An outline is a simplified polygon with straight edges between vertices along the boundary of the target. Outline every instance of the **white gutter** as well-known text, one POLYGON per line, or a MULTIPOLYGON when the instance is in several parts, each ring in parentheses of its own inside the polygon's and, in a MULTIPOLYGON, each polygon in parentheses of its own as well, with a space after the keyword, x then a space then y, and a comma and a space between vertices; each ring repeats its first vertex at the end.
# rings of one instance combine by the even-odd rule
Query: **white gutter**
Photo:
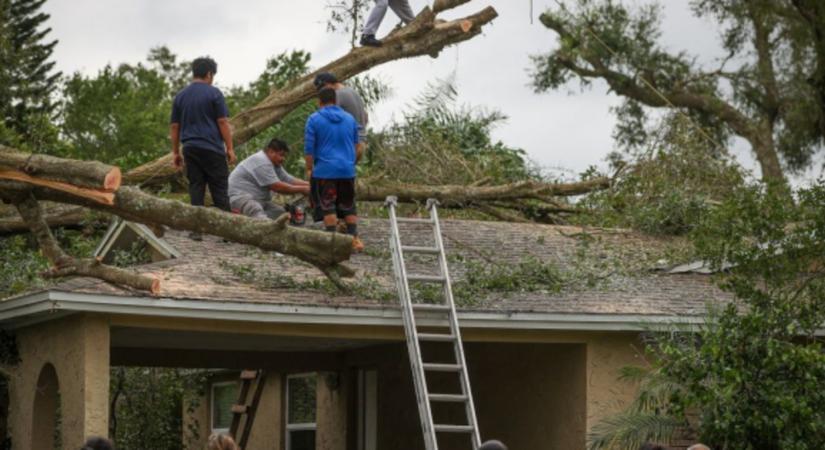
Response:
MULTIPOLYGON (((0 302, 0 323, 10 328, 17 328, 33 323, 49 320, 72 313, 86 312, 178 318, 211 319, 234 321, 269 323, 382 326, 402 326, 400 310, 393 306, 381 308, 367 308, 285 305, 205 300, 181 300, 166 298, 127 297, 54 291, 47 291, 0 302)), ((704 319, 698 316, 680 317, 664 315, 588 314, 523 312, 459 311, 458 316, 463 327, 523 330, 627 331, 642 331, 654 328, 691 327, 704 323, 704 319)), ((427 320, 425 315, 421 321, 422 326, 437 324, 441 321, 435 318, 427 320)))

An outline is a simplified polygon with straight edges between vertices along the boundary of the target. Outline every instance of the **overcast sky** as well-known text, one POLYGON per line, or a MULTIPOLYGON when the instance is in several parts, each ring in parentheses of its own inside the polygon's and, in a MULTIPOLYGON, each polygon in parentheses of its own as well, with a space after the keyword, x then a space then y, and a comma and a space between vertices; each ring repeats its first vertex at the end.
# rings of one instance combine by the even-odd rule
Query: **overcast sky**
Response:
MULTIPOLYGON (((553 0, 534 0, 534 16, 531 22, 530 0, 476 0, 447 14, 446 18, 462 16, 493 4, 500 16, 482 35, 443 52, 437 60, 426 57, 388 63, 369 72, 388 81, 394 89, 394 95, 371 114, 373 124, 380 126, 401 115, 412 99, 424 89, 429 81, 455 74, 458 85, 460 103, 498 109, 510 118, 495 130, 495 137, 512 146, 524 148, 532 160, 544 167, 564 170, 570 177, 594 164, 604 166, 603 158, 613 148, 611 135, 614 121, 608 109, 619 102, 601 83, 582 93, 574 84, 567 90, 545 94, 535 94, 529 85, 530 56, 550 51, 555 46, 555 35, 536 20, 539 13, 555 5, 553 0)), ((268 57, 294 48, 311 51, 313 66, 317 67, 349 51, 348 37, 326 31, 326 0, 66 0, 48 0, 44 8, 50 14, 54 37, 60 40, 54 55, 59 69, 67 74, 77 71, 91 75, 108 63, 143 61, 151 47, 165 45, 186 60, 208 53, 220 63, 217 82, 220 86, 247 83, 261 73, 268 57)), ((691 17, 687 0, 666 0, 663 41, 673 50, 686 50, 699 56, 702 61, 713 62, 720 54, 716 31, 712 23, 691 17)), ((755 167, 746 146, 738 144, 735 155, 749 168, 755 167)), ((378 37, 389 31, 398 21, 390 11, 378 37)), ((430 2, 410 0, 414 9, 419 10, 430 2)))

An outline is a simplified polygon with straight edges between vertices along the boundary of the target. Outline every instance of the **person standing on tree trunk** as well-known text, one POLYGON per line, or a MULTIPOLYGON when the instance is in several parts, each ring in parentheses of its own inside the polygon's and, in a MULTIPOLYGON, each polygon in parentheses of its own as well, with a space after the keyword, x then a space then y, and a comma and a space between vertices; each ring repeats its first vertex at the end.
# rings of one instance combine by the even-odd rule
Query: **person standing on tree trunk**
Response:
MULTIPOLYGON (((194 60, 192 64, 193 82, 178 93, 174 100, 171 117, 170 135, 172 143, 173 163, 177 170, 181 170, 185 164, 189 187, 190 203, 194 206, 204 206, 205 190, 208 184, 214 206, 225 211, 230 211, 228 188, 229 164, 234 164, 236 160, 232 140, 232 134, 228 118, 229 114, 224 97, 221 91, 212 85, 217 71, 217 63, 209 57, 202 57, 194 60)), ((193 232, 189 236, 195 240, 202 240, 201 234, 193 232)))
POLYGON ((376 0, 376 3, 371 12, 365 24, 360 42, 362 46, 380 47, 383 43, 376 38, 376 34, 386 14, 388 7, 392 9, 405 24, 410 23, 415 17, 408 0, 376 0))
POLYGON ((352 116, 336 105, 336 90, 324 87, 319 94, 319 110, 310 116, 307 122, 305 132, 305 145, 306 175, 311 181, 311 192, 313 204, 323 218, 324 225, 327 231, 336 232, 338 218, 342 218, 346 225, 347 233, 353 236, 353 251, 358 252, 363 251, 364 245, 358 237, 357 228, 357 213, 355 200, 356 148, 359 142, 358 124, 352 116))

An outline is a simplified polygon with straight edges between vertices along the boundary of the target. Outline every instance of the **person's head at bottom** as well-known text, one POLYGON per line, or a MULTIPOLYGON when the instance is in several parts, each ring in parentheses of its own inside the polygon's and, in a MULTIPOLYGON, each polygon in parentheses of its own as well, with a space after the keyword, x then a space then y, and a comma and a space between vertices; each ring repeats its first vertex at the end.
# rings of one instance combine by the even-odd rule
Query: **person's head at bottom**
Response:
POLYGON ((239 450, 239 448, 232 437, 222 434, 218 433, 214 433, 209 437, 208 441, 207 450, 239 450))
POLYGON ((114 446, 111 440, 102 437, 97 436, 88 438, 81 450, 114 450, 114 446))
POLYGON ((644 444, 640 447, 640 450, 664 450, 666 449, 662 446, 658 444, 650 443, 649 442, 644 444))
POLYGON ((710 450, 710 448, 704 444, 698 443, 688 448, 687 450, 710 450))
POLYGON ((496 440, 488 440, 482 444, 479 450, 508 450, 507 446, 500 441, 496 440))

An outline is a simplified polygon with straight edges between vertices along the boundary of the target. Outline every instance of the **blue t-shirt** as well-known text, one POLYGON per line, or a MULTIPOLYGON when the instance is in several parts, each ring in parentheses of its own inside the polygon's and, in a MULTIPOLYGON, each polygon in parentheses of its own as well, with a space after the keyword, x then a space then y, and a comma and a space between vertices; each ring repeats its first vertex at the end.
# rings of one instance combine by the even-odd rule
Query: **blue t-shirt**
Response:
POLYGON ((218 126, 217 119, 226 118, 229 114, 224 97, 220 90, 206 83, 200 82, 193 82, 178 93, 174 100, 171 117, 171 123, 180 123, 180 140, 183 146, 205 149, 225 154, 225 146, 218 126))
POLYGON ((338 106, 326 106, 311 115, 307 122, 305 132, 305 155, 313 156, 313 177, 323 179, 351 179, 356 177, 356 146, 359 142, 359 128, 355 119, 348 113, 338 106))

